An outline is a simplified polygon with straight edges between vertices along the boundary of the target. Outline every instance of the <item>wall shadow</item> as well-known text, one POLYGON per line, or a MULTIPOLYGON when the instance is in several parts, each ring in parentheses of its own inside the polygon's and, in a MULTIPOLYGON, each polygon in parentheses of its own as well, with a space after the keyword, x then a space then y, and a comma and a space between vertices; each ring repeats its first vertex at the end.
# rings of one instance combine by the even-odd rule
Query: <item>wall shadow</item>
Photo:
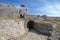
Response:
POLYGON ((51 25, 49 24, 37 23, 31 20, 27 23, 27 27, 29 30, 27 31, 35 33, 40 35, 41 34, 42 35, 51 36, 50 30, 51 32, 53 29, 51 25))

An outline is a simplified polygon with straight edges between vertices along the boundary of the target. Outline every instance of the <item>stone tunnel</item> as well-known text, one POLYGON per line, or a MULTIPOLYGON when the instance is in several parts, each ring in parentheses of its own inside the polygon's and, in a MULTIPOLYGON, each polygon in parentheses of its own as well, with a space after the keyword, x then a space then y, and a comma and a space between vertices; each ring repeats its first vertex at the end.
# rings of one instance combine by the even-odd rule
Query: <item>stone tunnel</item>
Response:
POLYGON ((28 20, 27 27, 29 30, 34 29, 34 21, 30 20, 29 22, 28 20))
POLYGON ((28 30, 34 29, 35 22, 38 22, 42 21, 43 19, 35 15, 26 15, 25 18, 25 23, 24 24, 26 29, 27 27, 27 31, 28 30), (38 20, 39 21, 37 21, 37 20, 38 20))
POLYGON ((50 35, 50 31, 53 31, 54 27, 55 29, 55 24, 51 25, 53 24, 49 24, 39 23, 44 20, 43 19, 43 18, 36 16, 29 15, 25 17, 25 19, 24 26, 25 24, 26 31, 30 31, 32 29, 36 30, 41 33, 43 34, 50 35), (54 26, 53 27, 53 25, 54 25, 54 26))

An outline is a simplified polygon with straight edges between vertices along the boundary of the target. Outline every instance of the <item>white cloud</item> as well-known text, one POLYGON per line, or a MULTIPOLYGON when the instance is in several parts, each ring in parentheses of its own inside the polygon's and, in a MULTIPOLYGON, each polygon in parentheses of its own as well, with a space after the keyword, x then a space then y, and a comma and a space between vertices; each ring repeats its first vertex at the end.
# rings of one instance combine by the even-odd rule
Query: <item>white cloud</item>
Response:
POLYGON ((19 5, 15 5, 16 8, 19 9, 20 9, 20 6, 19 5))
POLYGON ((60 16, 60 4, 54 4, 56 5, 52 4, 49 4, 51 5, 46 5, 43 7, 37 8, 36 11, 40 11, 44 13, 47 13, 47 15, 56 16, 60 16))
MULTIPOLYGON (((57 0, 50 0, 52 1, 44 0, 36 0, 41 2, 41 5, 39 4, 38 6, 38 3, 32 3, 31 1, 30 5, 32 6, 36 6, 40 7, 36 9, 35 7, 35 9, 31 8, 33 7, 29 8, 29 5, 27 5, 28 9, 32 9, 38 12, 38 13, 32 13, 30 14, 35 14, 39 15, 37 14, 41 15, 39 14, 43 15, 46 14, 50 16, 60 16, 60 2, 59 4, 57 0), (43 14, 39 13, 40 12, 44 13, 43 14), (39 6, 43 5, 42 7, 39 6)), ((20 5, 17 5, 16 8, 19 9, 21 8, 20 5)))

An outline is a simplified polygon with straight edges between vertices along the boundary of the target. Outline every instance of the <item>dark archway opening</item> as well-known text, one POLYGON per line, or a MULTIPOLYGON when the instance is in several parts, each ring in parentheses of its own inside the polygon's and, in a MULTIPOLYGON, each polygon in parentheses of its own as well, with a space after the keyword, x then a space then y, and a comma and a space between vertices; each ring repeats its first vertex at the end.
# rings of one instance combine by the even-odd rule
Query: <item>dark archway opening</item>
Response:
POLYGON ((34 29, 34 21, 30 21, 27 23, 27 27, 29 30, 34 29))
POLYGON ((24 15, 22 14, 20 14, 20 18, 24 18, 24 15))

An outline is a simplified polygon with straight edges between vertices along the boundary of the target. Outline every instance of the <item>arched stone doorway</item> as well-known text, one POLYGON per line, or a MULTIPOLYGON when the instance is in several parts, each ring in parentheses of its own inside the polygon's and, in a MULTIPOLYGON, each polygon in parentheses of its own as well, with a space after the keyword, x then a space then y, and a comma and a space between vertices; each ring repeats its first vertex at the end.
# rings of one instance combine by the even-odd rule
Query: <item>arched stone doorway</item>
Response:
POLYGON ((34 29, 34 21, 31 20, 27 22, 27 27, 29 30, 34 29))

